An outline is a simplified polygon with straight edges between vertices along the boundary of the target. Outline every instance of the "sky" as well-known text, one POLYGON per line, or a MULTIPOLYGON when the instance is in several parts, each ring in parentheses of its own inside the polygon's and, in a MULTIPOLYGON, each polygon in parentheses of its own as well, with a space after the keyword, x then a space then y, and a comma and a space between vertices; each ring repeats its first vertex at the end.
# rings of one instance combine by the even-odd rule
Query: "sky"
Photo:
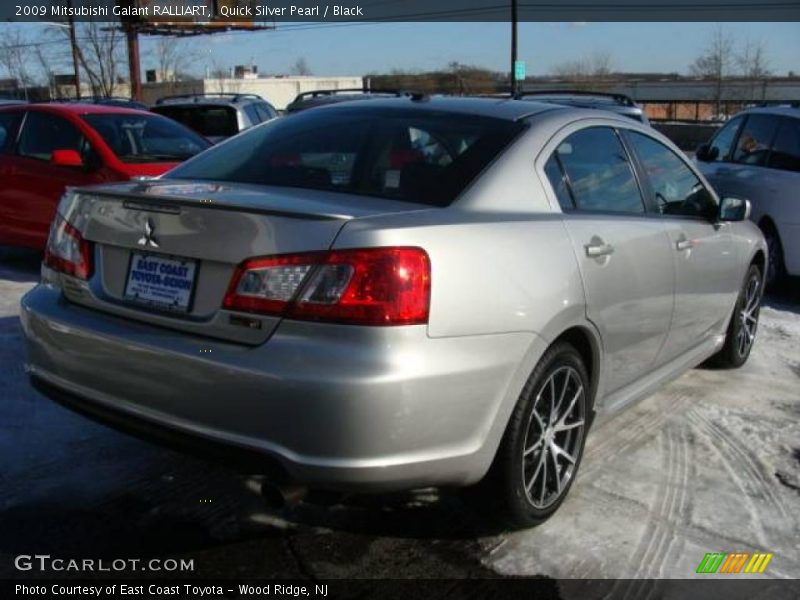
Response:
MULTIPOLYGON (((509 23, 381 23, 377 24, 306 24, 295 31, 286 23, 286 29, 253 33, 230 33, 205 36, 189 41, 199 57, 192 68, 199 75, 209 67, 256 63, 261 74, 286 73, 299 57, 303 57, 314 75, 361 75, 371 72, 385 72, 393 69, 422 70, 441 68, 453 61, 499 70, 508 70, 510 29, 509 23), (214 55, 213 65, 208 55, 207 47, 214 55)), ((711 23, 519 23, 519 59, 526 60, 528 75, 548 75, 556 65, 602 53, 610 55, 613 70, 633 72, 688 72, 689 65, 708 43, 710 35, 720 25, 711 23)), ((721 26, 738 42, 764 43, 770 68, 776 75, 786 75, 789 70, 800 73, 800 23, 727 23, 721 26)), ((156 66, 147 57, 157 38, 142 36, 143 67, 156 66)), ((25 24, 25 28, 41 28, 41 25, 25 24)))

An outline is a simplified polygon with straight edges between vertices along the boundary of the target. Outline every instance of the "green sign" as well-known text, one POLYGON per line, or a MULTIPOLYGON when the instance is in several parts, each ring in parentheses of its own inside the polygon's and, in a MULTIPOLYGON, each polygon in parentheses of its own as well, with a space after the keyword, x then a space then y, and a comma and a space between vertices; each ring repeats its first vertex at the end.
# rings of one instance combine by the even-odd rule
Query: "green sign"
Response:
POLYGON ((525 61, 519 60, 514 61, 514 77, 515 81, 524 81, 526 77, 526 66, 525 61))

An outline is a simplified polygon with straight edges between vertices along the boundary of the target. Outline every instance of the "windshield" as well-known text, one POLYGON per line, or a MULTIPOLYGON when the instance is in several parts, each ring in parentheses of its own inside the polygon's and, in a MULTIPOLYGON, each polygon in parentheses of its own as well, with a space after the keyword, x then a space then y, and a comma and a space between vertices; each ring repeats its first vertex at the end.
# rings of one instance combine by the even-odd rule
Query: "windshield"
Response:
POLYGON ((206 140, 178 124, 158 115, 136 114, 121 114, 92 114, 84 116, 85 120, 101 137, 119 159, 127 163, 174 162, 186 160, 212 145, 206 140))
POLYGON ((336 191, 442 206, 450 204, 458 195, 525 126, 520 123, 487 117, 430 111, 348 107, 306 111, 274 121, 249 131, 171 172, 169 178, 212 180, 336 191))
POLYGON ((236 109, 223 105, 199 105, 165 105, 153 107, 152 111, 179 122, 205 137, 212 138, 229 137, 238 133, 239 129, 236 109))

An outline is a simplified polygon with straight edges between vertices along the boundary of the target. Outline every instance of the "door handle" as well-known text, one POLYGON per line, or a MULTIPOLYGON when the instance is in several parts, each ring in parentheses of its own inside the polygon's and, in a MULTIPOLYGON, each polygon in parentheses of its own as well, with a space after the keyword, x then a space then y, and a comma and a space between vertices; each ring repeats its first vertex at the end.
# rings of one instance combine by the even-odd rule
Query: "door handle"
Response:
POLYGON ((695 245, 694 240, 687 239, 683 239, 677 241, 675 245, 677 251, 682 251, 692 249, 695 245))
POLYGON ((587 257, 596 258, 611 255, 614 251, 614 247, 610 244, 604 243, 594 244, 589 244, 585 245, 585 249, 587 257))

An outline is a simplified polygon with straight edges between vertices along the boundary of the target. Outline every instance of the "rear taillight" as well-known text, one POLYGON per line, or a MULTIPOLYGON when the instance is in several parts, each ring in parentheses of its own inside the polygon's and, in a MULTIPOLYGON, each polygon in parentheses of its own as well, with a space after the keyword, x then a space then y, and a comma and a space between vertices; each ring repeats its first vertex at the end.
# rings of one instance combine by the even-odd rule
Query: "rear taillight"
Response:
POLYGON ((278 256, 246 260, 237 268, 223 303, 226 309, 266 314, 304 320, 314 320, 365 325, 403 325, 427 323, 430 297, 430 261, 424 249, 409 247, 385 247, 278 256))
POLYGON ((52 224, 44 259, 45 265, 53 269, 84 280, 88 280, 92 273, 91 254, 91 246, 89 242, 83 239, 80 232, 57 213, 52 224))

